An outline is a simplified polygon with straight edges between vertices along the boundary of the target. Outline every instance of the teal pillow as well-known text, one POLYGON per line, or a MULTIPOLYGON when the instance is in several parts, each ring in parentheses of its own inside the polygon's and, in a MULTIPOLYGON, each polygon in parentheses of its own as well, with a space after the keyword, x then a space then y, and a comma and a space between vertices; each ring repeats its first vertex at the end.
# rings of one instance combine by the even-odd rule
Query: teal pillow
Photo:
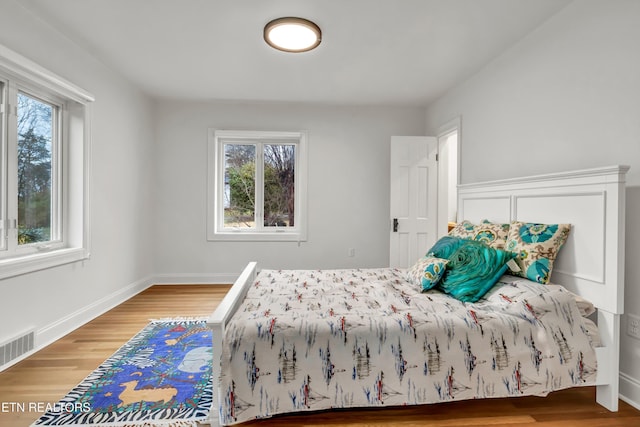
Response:
POLYGON ((443 275, 445 271, 445 267, 449 260, 429 256, 425 256, 417 261, 407 272, 407 280, 411 283, 417 285, 423 291, 429 290, 436 286, 436 285, 443 275))
POLYGON ((449 259, 452 254, 466 241, 469 240, 459 237, 446 235, 439 239, 434 245, 427 253, 427 256, 431 256, 444 259, 449 259))
POLYGON ((515 258, 516 254, 499 249, 492 248, 479 241, 463 240, 458 245, 454 252, 449 256, 445 274, 437 284, 437 288, 463 302, 476 302, 488 292, 506 271, 508 261, 515 258))

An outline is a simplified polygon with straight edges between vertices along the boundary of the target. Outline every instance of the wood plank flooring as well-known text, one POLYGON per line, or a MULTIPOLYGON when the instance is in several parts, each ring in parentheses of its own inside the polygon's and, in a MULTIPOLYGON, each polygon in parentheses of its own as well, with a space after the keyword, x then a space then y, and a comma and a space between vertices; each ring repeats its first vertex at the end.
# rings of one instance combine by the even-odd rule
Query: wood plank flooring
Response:
POLYGON ((230 286, 222 285, 211 286, 205 285, 164 285, 151 287, 5 371, 0 373, 0 427, 27 427, 40 416, 39 412, 29 411, 29 405, 55 403, 145 326, 150 320, 171 317, 205 317, 210 315, 228 290, 230 286), (12 410, 6 406, 12 402, 23 403, 26 411, 12 410))
MULTIPOLYGON (((229 286, 187 285, 153 286, 0 374, 0 427, 26 427, 39 417, 38 406, 55 403, 148 323, 149 319, 182 316, 209 316, 226 292, 229 286), (19 404, 24 405, 25 411, 20 410, 19 404)), ((533 397, 468 401, 422 406, 358 410, 340 410, 301 415, 288 415, 242 424, 247 427, 328 426, 338 427, 389 426, 409 427, 416 426, 453 427, 508 426, 561 427, 640 426, 640 411, 621 401, 619 413, 611 413, 595 403, 595 387, 585 387, 556 392, 545 398, 533 397)))

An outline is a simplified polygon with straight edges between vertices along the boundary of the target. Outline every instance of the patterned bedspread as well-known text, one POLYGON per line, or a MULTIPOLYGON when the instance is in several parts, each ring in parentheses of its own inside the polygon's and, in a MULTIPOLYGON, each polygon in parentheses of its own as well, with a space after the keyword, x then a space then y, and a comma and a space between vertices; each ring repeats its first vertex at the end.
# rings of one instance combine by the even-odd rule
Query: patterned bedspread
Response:
POLYGON ((595 381, 596 359, 594 350, 572 295, 558 285, 544 285, 506 275, 479 303, 465 304, 436 291, 422 292, 404 279, 407 271, 396 269, 361 269, 357 270, 262 270, 238 311, 232 318, 225 333, 220 384, 223 421, 228 425, 282 413, 333 408, 424 404, 466 399, 547 394, 555 390, 582 385, 591 385, 595 381))

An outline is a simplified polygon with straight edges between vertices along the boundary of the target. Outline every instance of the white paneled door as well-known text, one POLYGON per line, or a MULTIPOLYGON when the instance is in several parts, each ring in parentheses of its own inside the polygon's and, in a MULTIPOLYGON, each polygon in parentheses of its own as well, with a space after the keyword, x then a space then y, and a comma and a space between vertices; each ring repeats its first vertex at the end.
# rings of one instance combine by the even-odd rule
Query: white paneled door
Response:
POLYGON ((437 226, 437 193, 438 189, 437 178, 437 156, 438 146, 436 137, 417 137, 395 136, 391 138, 390 171, 390 218, 391 222, 390 241, 390 267, 406 268, 410 266, 430 248, 436 242, 437 226))

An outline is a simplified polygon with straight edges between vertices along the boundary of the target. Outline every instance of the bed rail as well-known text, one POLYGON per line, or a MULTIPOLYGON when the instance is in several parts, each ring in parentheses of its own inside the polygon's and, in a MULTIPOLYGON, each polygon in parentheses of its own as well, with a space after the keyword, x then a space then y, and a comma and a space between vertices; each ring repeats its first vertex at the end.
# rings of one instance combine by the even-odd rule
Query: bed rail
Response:
POLYGON ((257 262, 249 262, 223 299, 207 321, 207 326, 212 330, 213 350, 212 383, 212 406, 210 414, 210 425, 215 426, 220 426, 219 402, 220 396, 219 383, 221 362, 222 344, 226 325, 228 321, 237 309, 244 298, 249 288, 254 282, 257 271, 257 262))

